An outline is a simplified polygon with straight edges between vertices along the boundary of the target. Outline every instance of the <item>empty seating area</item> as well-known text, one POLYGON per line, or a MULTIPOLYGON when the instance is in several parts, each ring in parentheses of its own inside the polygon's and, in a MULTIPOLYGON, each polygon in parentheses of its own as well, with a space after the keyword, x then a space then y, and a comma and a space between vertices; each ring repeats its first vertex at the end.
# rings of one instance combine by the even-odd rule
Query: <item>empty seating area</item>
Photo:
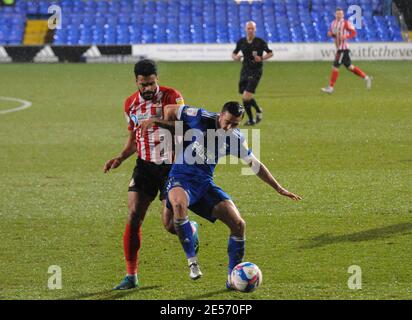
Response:
POLYGON ((353 41, 403 41, 397 19, 392 16, 384 16, 380 0, 267 0, 238 3, 234 0, 71 0, 49 1, 45 0, 31 1, 17 0, 16 7, 0 7, 0 44, 21 44, 23 41, 27 15, 47 14, 50 4, 58 4, 62 9, 62 29, 56 30, 54 37, 54 45, 81 45, 96 44, 111 45, 157 43, 233 43, 244 35, 244 23, 249 20, 257 22, 257 35, 271 42, 321 42, 328 41, 326 33, 337 6, 347 9, 351 5, 359 5, 363 10, 362 28, 358 30, 358 37, 353 41))

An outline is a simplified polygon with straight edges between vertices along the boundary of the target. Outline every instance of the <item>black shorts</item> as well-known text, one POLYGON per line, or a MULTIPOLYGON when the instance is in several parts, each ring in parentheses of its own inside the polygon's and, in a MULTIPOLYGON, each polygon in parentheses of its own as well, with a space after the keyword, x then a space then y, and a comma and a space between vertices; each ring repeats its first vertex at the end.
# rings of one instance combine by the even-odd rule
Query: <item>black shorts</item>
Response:
POLYGON ((159 200, 163 200, 166 199, 166 184, 168 177, 169 172, 171 168, 171 164, 158 164, 151 162, 146 161, 138 158, 133 172, 128 191, 131 192, 142 192, 148 196, 152 200, 154 200, 159 191, 159 200))
POLYGON ((262 71, 248 71, 242 70, 241 73, 239 84, 239 92, 241 95, 245 91, 252 93, 255 93, 257 87, 259 83, 260 79, 262 75, 262 71))
POLYGON ((334 67, 339 68, 341 64, 342 64, 347 68, 352 64, 350 56, 350 50, 348 49, 344 50, 339 50, 337 51, 333 65, 334 67))

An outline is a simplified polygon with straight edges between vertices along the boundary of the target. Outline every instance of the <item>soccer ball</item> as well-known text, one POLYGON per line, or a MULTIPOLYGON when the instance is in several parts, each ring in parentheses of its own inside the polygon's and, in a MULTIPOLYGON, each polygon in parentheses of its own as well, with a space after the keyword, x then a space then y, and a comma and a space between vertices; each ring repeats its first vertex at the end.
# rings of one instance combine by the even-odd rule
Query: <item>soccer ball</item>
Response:
POLYGON ((258 266, 253 263, 249 262, 244 262, 235 266, 232 271, 230 279, 231 284, 232 288, 238 291, 245 292, 251 292, 257 289, 261 285, 262 281, 262 273, 258 266))

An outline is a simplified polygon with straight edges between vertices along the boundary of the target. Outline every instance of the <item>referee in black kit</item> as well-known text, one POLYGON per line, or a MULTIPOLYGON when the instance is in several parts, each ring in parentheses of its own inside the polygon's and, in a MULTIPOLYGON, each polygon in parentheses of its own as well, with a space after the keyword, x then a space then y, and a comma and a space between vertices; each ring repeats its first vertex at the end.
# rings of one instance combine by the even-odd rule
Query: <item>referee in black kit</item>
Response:
POLYGON ((239 53, 241 50, 243 55, 243 64, 240 77, 239 86, 239 93, 242 94, 243 103, 249 120, 244 125, 254 125, 262 120, 262 110, 258 105, 253 96, 263 72, 263 61, 273 57, 273 52, 268 47, 266 41, 260 38, 256 37, 256 24, 252 21, 247 22, 245 27, 246 33, 246 37, 242 38, 238 41, 235 49, 232 54, 232 59, 236 61, 241 61, 242 57, 239 53), (253 106, 256 110, 256 119, 253 119, 252 111, 253 106))

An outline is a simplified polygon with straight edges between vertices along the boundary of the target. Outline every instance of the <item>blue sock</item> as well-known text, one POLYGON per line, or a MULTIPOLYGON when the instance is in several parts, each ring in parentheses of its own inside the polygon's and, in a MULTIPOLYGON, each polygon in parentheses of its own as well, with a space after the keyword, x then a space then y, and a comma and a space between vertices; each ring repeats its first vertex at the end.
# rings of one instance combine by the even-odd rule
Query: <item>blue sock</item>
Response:
POLYGON ((184 219, 176 219, 174 220, 175 228, 177 234, 188 259, 196 256, 195 251, 193 237, 193 233, 192 228, 190 222, 188 218, 184 219))
POLYGON ((228 243, 228 251, 229 261, 228 270, 229 276, 231 273, 233 268, 238 264, 242 262, 244 256, 245 250, 245 239, 240 237, 234 236, 230 236, 228 243))

